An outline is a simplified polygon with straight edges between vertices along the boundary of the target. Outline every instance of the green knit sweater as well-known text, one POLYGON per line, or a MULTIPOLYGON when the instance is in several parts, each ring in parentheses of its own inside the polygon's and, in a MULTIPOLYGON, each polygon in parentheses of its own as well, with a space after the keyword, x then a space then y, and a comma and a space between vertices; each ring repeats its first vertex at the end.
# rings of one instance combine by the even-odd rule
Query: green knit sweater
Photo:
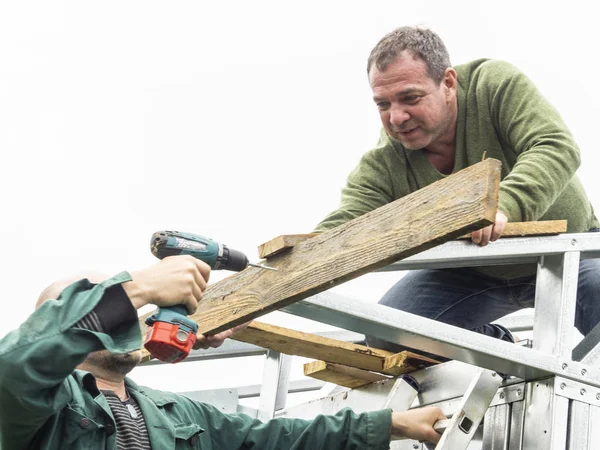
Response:
MULTIPOLYGON (((456 151, 454 173, 482 160, 483 153, 502 162, 502 177, 499 194, 499 210, 505 213, 510 222, 567 219, 569 232, 584 232, 599 226, 591 205, 575 173, 580 163, 580 151, 572 135, 558 113, 540 93, 529 79, 512 65, 501 61, 481 59, 455 67, 458 77, 457 95, 458 113, 456 132, 456 151)), ((358 165, 349 175, 338 209, 329 214, 316 228, 315 232, 323 232, 413 192, 445 177, 432 166, 423 152, 406 150, 397 140, 390 138, 383 129, 377 146, 364 155, 358 165)), ((499 267, 482 270, 492 275, 508 279, 535 273, 535 268, 519 266, 513 268, 499 267)))

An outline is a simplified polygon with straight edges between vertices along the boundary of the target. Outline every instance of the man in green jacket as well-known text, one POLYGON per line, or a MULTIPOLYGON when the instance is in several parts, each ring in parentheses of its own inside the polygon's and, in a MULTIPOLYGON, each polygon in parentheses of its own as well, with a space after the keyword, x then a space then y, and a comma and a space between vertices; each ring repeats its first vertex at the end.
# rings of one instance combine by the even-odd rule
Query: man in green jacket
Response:
MULTIPOLYGON (((484 246, 500 237, 507 222, 567 219, 569 233, 598 231, 599 224, 582 186, 575 173, 580 163, 580 151, 573 137, 558 113, 546 100, 526 76, 507 62, 482 59, 453 67, 443 41, 429 29, 401 27, 383 37, 371 52, 367 66, 370 84, 383 126, 377 146, 363 156, 357 167, 349 175, 338 209, 329 214, 316 228, 315 232, 323 232, 413 192, 480 161, 485 157, 502 161, 502 178, 499 191, 499 207, 494 225, 472 233, 473 243, 484 246)), ((386 293, 379 303, 398 309, 509 341, 514 339, 508 330, 491 322, 507 314, 526 307, 533 307, 536 269, 533 264, 474 269, 470 268, 411 271, 386 293)), ((580 263, 575 327, 585 336, 600 320, 600 260, 587 260, 580 263)), ((368 337, 369 345, 399 352, 404 347, 368 337)))
MULTIPOLYGON (((164 307, 183 303, 191 314, 195 311, 208 281, 210 266, 190 256, 174 256, 162 260, 154 266, 130 274, 125 272, 95 284, 87 278, 74 282, 66 281, 56 283, 44 291, 33 314, 17 329, 0 340, 0 450, 38 449, 51 450, 67 449, 154 450, 198 449, 209 450, 249 449, 388 449, 391 433, 422 440, 437 442, 440 436, 431 426, 444 417, 439 408, 425 408, 403 412, 380 411, 358 414, 346 409, 333 416, 319 416, 311 421, 296 419, 276 419, 263 423, 242 414, 224 414, 214 407, 179 395, 139 386, 125 376, 140 362, 141 336, 136 309, 150 303, 164 307)), ((216 345, 232 332, 226 332, 205 343, 216 345)))

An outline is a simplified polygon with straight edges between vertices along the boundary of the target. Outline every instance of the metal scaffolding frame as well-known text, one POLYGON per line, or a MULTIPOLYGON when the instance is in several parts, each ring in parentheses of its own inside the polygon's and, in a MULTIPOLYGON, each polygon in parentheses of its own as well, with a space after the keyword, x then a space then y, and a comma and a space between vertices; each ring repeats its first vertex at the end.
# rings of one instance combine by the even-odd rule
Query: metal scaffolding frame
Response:
POLYGON ((448 243, 388 266, 385 270, 407 270, 419 268, 470 267, 529 262, 538 264, 535 313, 533 327, 533 349, 526 348, 384 306, 371 304, 326 292, 283 308, 285 312, 418 349, 445 357, 528 380, 557 375, 600 388, 600 373, 586 362, 600 351, 598 343, 599 332, 592 336, 575 361, 571 355, 579 259, 600 257, 600 233, 570 234, 546 237, 502 239, 486 247, 479 247, 467 242, 458 241, 448 243))
MULTIPOLYGON (((499 389, 469 449, 574 449, 591 450, 600 448, 600 431, 593 428, 600 418, 600 371, 595 370, 600 359, 600 325, 574 347, 575 302, 580 259, 600 258, 600 233, 581 233, 546 237, 504 238, 485 247, 476 246, 467 241, 450 242, 385 267, 379 271, 400 271, 425 268, 469 267, 528 263, 537 264, 537 276, 532 348, 516 345, 377 304, 363 302, 326 291, 284 308, 284 312, 352 331, 343 340, 360 340, 363 335, 369 335, 448 358, 453 361, 413 373, 425 388, 413 402, 412 408, 438 403, 449 417, 455 413, 476 368, 512 375, 499 389)), ((358 410, 376 409, 390 392, 393 380, 382 381, 363 388, 350 390, 320 385, 321 400, 285 409, 285 399, 288 392, 286 356, 270 352, 267 357, 259 410, 242 408, 245 412, 264 419, 277 416, 312 417, 318 413, 333 412, 346 405, 358 410)), ((511 319, 505 322, 512 331, 530 328, 531 320, 511 319)), ((393 449, 419 449, 423 444, 411 441, 399 441, 392 444, 393 449)), ((212 351, 196 358, 210 358, 212 351)))

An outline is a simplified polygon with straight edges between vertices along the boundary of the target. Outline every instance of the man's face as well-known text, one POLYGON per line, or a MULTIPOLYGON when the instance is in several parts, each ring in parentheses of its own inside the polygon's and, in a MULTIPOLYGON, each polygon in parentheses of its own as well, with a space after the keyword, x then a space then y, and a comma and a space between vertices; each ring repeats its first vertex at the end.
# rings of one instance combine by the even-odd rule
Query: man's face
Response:
POLYGON ((100 350, 89 354, 84 363, 103 369, 102 370, 113 374, 125 376, 135 368, 140 361, 142 354, 140 350, 125 354, 114 354, 106 350, 100 350))
POLYGON ((454 138, 456 114, 456 73, 452 68, 447 69, 443 81, 438 84, 428 75, 426 63, 408 51, 404 51, 382 72, 374 65, 370 70, 369 77, 373 93, 373 98, 378 107, 382 123, 387 133, 409 150, 417 150, 427 148, 446 140, 454 138))

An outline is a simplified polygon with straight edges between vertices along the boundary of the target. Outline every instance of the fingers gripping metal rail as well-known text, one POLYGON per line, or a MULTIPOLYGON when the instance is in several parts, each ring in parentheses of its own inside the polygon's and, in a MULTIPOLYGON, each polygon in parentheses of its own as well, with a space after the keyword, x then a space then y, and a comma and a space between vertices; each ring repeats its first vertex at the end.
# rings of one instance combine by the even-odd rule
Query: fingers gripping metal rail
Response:
MULTIPOLYGON (((479 369, 470 384, 464 395, 459 408, 450 419, 440 420, 434 425, 434 429, 443 434, 440 440, 434 450, 465 450, 469 445, 476 431, 504 378, 495 372, 484 369, 479 369)), ((383 405, 384 408, 390 408, 396 411, 404 411, 410 408, 420 390, 418 382, 410 376, 402 376, 397 379, 383 405)), ((393 439, 404 439, 401 437, 394 437, 393 439)))

